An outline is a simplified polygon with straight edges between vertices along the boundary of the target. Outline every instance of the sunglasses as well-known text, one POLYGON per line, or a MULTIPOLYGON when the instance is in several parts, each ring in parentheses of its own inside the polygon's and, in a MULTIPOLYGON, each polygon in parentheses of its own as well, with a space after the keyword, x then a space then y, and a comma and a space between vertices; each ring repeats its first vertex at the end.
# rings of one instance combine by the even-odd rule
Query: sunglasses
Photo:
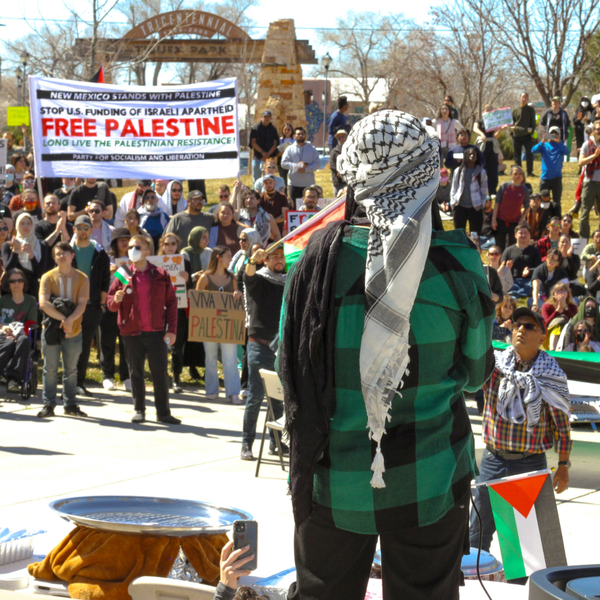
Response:
POLYGON ((221 200, 223 198, 227 199, 231 196, 228 194, 224 195, 220 195, 218 196, 221 200))
POLYGON ((24 283, 24 280, 22 279, 18 279, 16 280, 9 280, 9 284, 11 284, 24 283))
POLYGON ((148 199, 152 200, 158 198, 154 195, 147 195, 143 198, 146 200, 150 200, 148 199))
POLYGON ((565 223, 570 223, 568 224, 572 223, 572 220, 570 219, 563 219, 564 224, 565 223))
POLYGON ((99 209, 93 209, 89 211, 92 214, 100 214, 101 212, 101 210, 99 209))
POLYGON ((518 322, 514 325, 516 329, 523 328, 528 331, 532 331, 540 328, 534 324, 530 323, 520 323, 518 322))
POLYGON ((172 188, 171 192, 177 192, 181 193, 183 190, 179 188, 172 188))
POLYGON ((502 253, 498 252, 488 252, 488 256, 498 256, 502 253))
POLYGON ((6 227, 0 227, 0 231, 8 231, 8 228, 6 227))
POLYGON ((75 227, 75 229, 79 231, 89 231, 90 229, 91 228, 87 225, 80 225, 75 227))
POLYGON ((142 249, 142 247, 138 245, 133 245, 135 246, 128 246, 129 251, 130 250, 133 249, 141 251, 142 249))

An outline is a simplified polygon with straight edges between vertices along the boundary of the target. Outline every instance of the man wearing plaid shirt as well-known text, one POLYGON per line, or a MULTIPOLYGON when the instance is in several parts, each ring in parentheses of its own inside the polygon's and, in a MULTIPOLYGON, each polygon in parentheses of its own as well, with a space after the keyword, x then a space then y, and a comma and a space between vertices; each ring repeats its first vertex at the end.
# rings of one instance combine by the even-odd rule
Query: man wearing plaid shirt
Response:
MULTIPOLYGON (((491 378, 484 387, 485 401, 483 417, 483 440, 486 446, 481 463, 478 483, 509 476, 540 470, 547 468, 546 451, 555 445, 560 458, 554 478, 554 488, 558 494, 568 488, 571 447, 567 380, 552 357, 539 349, 546 336, 546 324, 541 316, 526 307, 516 308, 511 318, 514 324, 512 335, 512 347, 501 353, 496 352, 496 368, 491 378), (512 406, 498 398, 507 388, 510 394, 510 385, 501 386, 506 376, 511 382, 515 373, 531 373, 538 385, 534 387, 537 397, 528 396, 532 387, 520 387, 513 396, 515 400, 512 406), (516 357, 510 369, 504 357, 507 353, 516 357), (544 393, 550 386, 555 394, 544 393), (529 420, 538 419, 534 426, 529 420), (540 410, 533 410, 537 402, 540 410)), ((480 486, 476 488, 474 502, 481 517, 482 531, 482 550, 489 551, 495 528, 487 486, 480 486)), ((474 509, 471 514, 470 538, 472 547, 479 547, 480 525, 474 509)), ((514 381, 526 382, 517 375, 514 381)))

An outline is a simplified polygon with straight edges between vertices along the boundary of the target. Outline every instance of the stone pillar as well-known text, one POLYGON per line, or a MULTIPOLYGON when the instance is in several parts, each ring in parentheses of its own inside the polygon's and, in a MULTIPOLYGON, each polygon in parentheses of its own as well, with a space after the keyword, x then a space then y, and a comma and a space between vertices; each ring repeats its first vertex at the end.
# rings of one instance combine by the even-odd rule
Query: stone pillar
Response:
POLYGON ((255 108, 255 122, 259 121, 264 110, 270 110, 272 114, 272 121, 280 134, 283 125, 288 122, 295 126, 306 127, 302 69, 297 59, 295 26, 293 19, 283 19, 270 24, 267 34, 258 83, 258 93, 255 108))

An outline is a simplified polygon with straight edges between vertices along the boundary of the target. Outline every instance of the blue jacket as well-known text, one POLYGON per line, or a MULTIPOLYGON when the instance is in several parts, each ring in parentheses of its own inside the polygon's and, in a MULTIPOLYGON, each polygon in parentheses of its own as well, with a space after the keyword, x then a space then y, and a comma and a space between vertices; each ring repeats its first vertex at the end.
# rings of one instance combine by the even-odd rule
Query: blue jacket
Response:
POLYGON ((540 142, 532 148, 532 153, 540 153, 542 157, 542 168, 541 179, 553 179, 562 176, 563 156, 568 156, 570 152, 567 146, 561 142, 540 142))

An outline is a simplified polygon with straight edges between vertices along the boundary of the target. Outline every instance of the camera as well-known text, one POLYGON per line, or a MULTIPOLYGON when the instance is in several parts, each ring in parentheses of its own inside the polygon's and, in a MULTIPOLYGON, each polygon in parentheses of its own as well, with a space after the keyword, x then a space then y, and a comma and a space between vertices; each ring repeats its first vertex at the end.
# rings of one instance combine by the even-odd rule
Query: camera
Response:
POLYGON ((577 343, 581 343, 585 340, 586 334, 586 332, 580 332, 576 333, 575 339, 577 343))
POLYGON ((235 531, 238 532, 244 532, 246 528, 245 523, 242 521, 239 521, 235 522, 235 531))

